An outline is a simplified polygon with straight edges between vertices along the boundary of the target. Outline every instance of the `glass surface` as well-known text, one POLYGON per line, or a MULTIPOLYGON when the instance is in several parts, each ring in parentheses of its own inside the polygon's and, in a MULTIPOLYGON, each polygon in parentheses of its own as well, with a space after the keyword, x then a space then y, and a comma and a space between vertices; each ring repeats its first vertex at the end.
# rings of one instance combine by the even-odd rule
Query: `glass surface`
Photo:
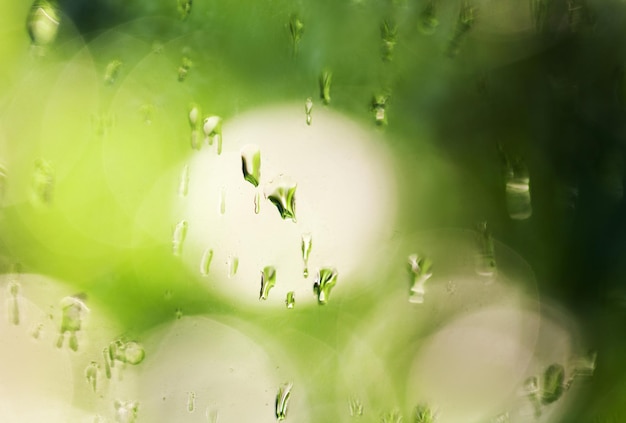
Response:
POLYGON ((624 421, 624 316, 626 304, 624 165, 624 22, 626 3, 610 0, 275 0, 205 1, 38 0, 0 3, 0 410, 1 422, 268 422, 503 423, 558 422, 599 423, 624 421))

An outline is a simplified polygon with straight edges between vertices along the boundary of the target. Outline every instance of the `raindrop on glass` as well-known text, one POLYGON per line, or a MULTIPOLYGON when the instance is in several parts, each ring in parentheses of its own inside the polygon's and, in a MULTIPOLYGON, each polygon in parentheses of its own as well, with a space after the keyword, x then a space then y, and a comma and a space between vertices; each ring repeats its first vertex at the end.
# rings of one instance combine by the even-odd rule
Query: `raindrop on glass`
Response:
POLYGON ((537 376, 532 376, 527 378, 524 382, 522 390, 523 394, 527 397, 531 404, 533 408, 535 417, 538 418, 542 414, 541 407, 541 403, 539 397, 540 392, 539 387, 539 382, 537 376))
POLYGON ((289 23, 289 29, 291 37, 293 49, 293 55, 297 54, 300 41, 304 30, 304 26, 302 22, 296 14, 291 16, 289 23))
POLYGON ((471 0, 462 0, 461 7, 456 23, 454 32, 448 44, 448 53, 449 57, 453 58, 457 56, 460 50, 461 45, 469 32, 473 27, 475 23, 475 7, 472 5, 471 0))
POLYGON ((336 284, 338 274, 336 269, 332 268, 321 268, 318 272, 316 279, 313 286, 313 291, 317 298, 319 304, 326 304, 329 299, 330 293, 336 284))
POLYGON ((397 40, 397 25, 393 22, 388 20, 384 20, 380 27, 381 35, 381 41, 382 39, 381 49, 382 59, 387 62, 392 60, 395 47, 397 40))
POLYGON ((363 415, 364 408, 362 403, 360 399, 358 398, 353 397, 348 401, 349 411, 351 417, 359 417, 363 415))
POLYGON ((421 13, 419 17, 418 24, 418 28, 420 32, 424 35, 431 35, 435 33, 439 25, 439 21, 436 15, 436 2, 439 0, 428 0, 427 4, 421 13))
POLYGON ((261 155, 259 147, 252 144, 248 144, 242 148, 241 152, 242 168, 244 179, 256 187, 258 186, 260 179, 261 155))
POLYGON ((196 396, 195 392, 190 392, 188 393, 187 408, 188 412, 192 413, 195 409, 195 402, 196 396))
POLYGON ((111 351, 110 347, 105 347, 103 350, 103 354, 105 370, 105 374, 107 378, 107 379, 111 379, 112 373, 110 368, 114 367, 113 359, 111 355, 111 351))
POLYGON ((324 104, 328 105, 331 100, 330 91, 332 80, 332 72, 327 70, 322 72, 319 79, 320 91, 320 97, 324 104))
POLYGON ((186 196, 188 192, 189 180, 189 165, 185 165, 181 173, 179 186, 178 191, 179 196, 184 197, 186 196))
POLYGON ((432 261, 428 258, 419 256, 418 254, 411 254, 408 258, 409 271, 411 277, 409 297, 409 302, 420 304, 424 302, 425 288, 425 284, 432 275, 432 261))
POLYGON ((178 0, 178 10, 181 20, 186 20, 190 14, 191 13, 192 5, 192 0, 178 0))
POLYGON ((291 394, 291 390, 293 385, 292 383, 286 383, 280 387, 276 396, 275 407, 275 413, 277 420, 281 421, 285 419, 287 415, 288 407, 289 402, 291 394))
POLYGON ((308 97, 305 102, 305 109, 306 121, 307 125, 311 125, 312 121, 312 117, 311 112, 312 114, 313 101, 311 97, 308 97))
POLYGON ((182 61, 181 59, 181 64, 178 69, 178 81, 183 83, 186 79, 190 70, 193 65, 193 63, 187 56, 183 56, 182 61))
POLYGON ((289 291, 286 296, 285 304, 286 304, 287 309, 293 309, 295 305, 295 292, 293 291, 289 291))
POLYGON ((476 272, 478 275, 490 278, 495 277, 497 270, 494 242, 486 222, 481 222, 476 225, 477 232, 476 239, 476 246, 477 250, 475 258, 476 262, 475 264, 476 272))
POLYGON ((134 423, 136 422, 139 405, 137 401, 125 401, 117 400, 114 402, 115 418, 116 423, 134 423))
POLYGON ((303 273, 304 278, 307 278, 309 274, 308 262, 312 247, 312 237, 311 233, 304 233, 301 237, 301 251, 304 264, 303 273))
POLYGON ((546 368, 543 374, 541 382, 541 404, 551 404, 560 398, 564 391, 564 385, 565 371, 563 366, 559 364, 552 364, 546 368))
POLYGON ((283 220, 289 218, 294 222, 296 222, 295 202, 295 196, 297 185, 289 176, 281 175, 268 183, 265 188, 265 197, 275 205, 280 215, 283 220))
POLYGON ((260 212, 261 200, 261 196, 259 191, 258 190, 255 194, 254 201, 254 210, 255 214, 259 214, 260 212))
POLYGON ((213 249, 207 248, 204 252, 201 259, 200 266, 200 272, 202 276, 208 276, 210 271, 210 268, 213 257, 214 254, 213 249))
POLYGON ((9 296, 8 303, 8 315, 9 323, 15 325, 19 325, 20 321, 19 299, 20 293, 20 285, 17 281, 13 280, 7 286, 9 296))
POLYGON ((233 277, 237 274, 239 263, 239 258, 236 256, 230 256, 228 259, 227 263, 228 267, 228 278, 232 278, 233 277))
POLYGON ((85 375, 87 382, 92 389, 95 394, 97 387, 99 369, 99 366, 94 360, 85 368, 85 375))
POLYGON ((172 240, 172 250, 174 256, 180 256, 182 252, 183 246, 187 233, 188 229, 188 223, 186 220, 182 220, 177 223, 174 229, 172 240))
POLYGON ((204 119, 203 126, 203 131, 205 135, 205 142, 211 145, 215 142, 217 145, 217 155, 221 154, 222 148, 222 118, 218 116, 209 116, 204 119))
POLYGON ((528 170, 523 161, 519 158, 512 160, 509 157, 499 145, 500 156, 503 163, 503 170, 505 182, 506 198, 506 204, 508 213, 510 218, 516 220, 525 220, 532 216, 532 209, 530 189, 529 184, 530 182, 528 170))
POLYGON ((69 340, 68 342, 71 350, 78 351, 78 343, 77 332, 81 330, 82 324, 83 314, 89 310, 83 301, 83 295, 79 295, 77 296, 69 296, 62 299, 60 304, 62 313, 62 318, 59 336, 57 342, 57 347, 62 348, 67 333, 69 340))
POLYGON ((226 192, 225 188, 221 188, 219 194, 219 213, 220 215, 224 215, 226 210, 226 192))
POLYGON ((390 97, 386 94, 380 94, 374 96, 372 100, 371 110, 374 112, 374 116, 376 124, 380 126, 384 126, 387 125, 387 117, 386 112, 387 102, 390 97))
POLYGON ((35 0, 30 9, 27 19, 27 29, 33 45, 38 46, 46 46, 52 43, 55 39, 57 35, 60 22, 60 15, 56 1, 52 0, 35 0))
POLYGON ((115 59, 110 61, 107 65, 105 70, 104 81, 106 85, 112 85, 116 82, 119 77, 123 64, 123 62, 117 59, 115 59))
POLYGON ((52 202, 55 183, 55 171, 52 165, 47 161, 43 159, 37 159, 35 162, 35 169, 33 174, 31 198, 33 204, 37 206, 46 205, 50 205, 52 202))
POLYGON ((124 363, 134 365, 140 364, 145 359, 145 351, 142 345, 134 341, 126 341, 119 339, 110 343, 108 349, 109 359, 111 367, 115 367, 115 362, 124 363))
POLYGON ((261 273, 261 286, 260 290, 259 299, 264 300, 268 299, 269 291, 275 286, 276 280, 276 270, 274 266, 265 266, 261 273))

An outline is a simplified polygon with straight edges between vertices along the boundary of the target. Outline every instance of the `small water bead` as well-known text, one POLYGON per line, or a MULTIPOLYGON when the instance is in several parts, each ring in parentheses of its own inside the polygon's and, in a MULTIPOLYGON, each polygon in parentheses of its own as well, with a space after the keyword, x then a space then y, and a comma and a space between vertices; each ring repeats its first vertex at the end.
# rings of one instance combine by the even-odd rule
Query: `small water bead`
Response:
POLYGON ((476 248, 477 248, 475 269, 478 275, 490 278, 494 277, 497 271, 497 266, 495 256, 495 251, 494 242, 486 222, 483 221, 478 223, 476 227, 477 231, 476 242, 476 248))
POLYGON ((192 103, 189 107, 188 115, 188 119, 191 129, 195 129, 199 127, 200 121, 200 113, 201 115, 200 109, 198 105, 194 103, 192 103))
POLYGON ((348 400, 349 412, 351 417, 359 417, 363 415, 364 407, 360 399, 356 398, 350 398, 349 402, 348 400))
POLYGON ((547 367, 542 376, 541 385, 541 391, 540 395, 541 399, 541 403, 545 405, 553 403, 561 397, 564 391, 565 370, 563 366, 555 363, 547 367))
POLYGON ((221 188, 220 190, 219 197, 219 213, 220 215, 224 215, 226 210, 226 193, 225 188, 221 188))
POLYGON ((181 59, 181 64, 178 69, 178 80, 179 82, 183 82, 185 81, 187 77, 189 72, 193 65, 193 62, 187 56, 183 56, 182 61, 181 59))
POLYGON ((524 220, 530 218, 532 214, 532 207, 530 189, 529 185, 530 181, 528 170, 524 162, 519 157, 514 160, 510 160, 506 154, 502 153, 506 192, 506 200, 507 210, 510 218, 516 220, 524 220))
POLYGON ((304 264, 303 274, 304 278, 307 278, 309 274, 308 262, 312 247, 312 233, 303 233, 301 239, 301 248, 302 256, 304 264))
POLYGON ((182 197, 186 197, 188 193, 189 181, 189 165, 185 165, 181 173, 178 191, 179 196, 182 197))
POLYGON ((462 42, 466 38, 468 33, 473 27, 475 23, 475 7, 472 5, 471 0, 462 0, 461 7, 454 32, 448 46, 448 55, 453 58, 458 55, 462 42))
POLYGON ((395 47, 397 40, 397 26, 395 23, 385 19, 381 25, 380 29, 381 33, 382 45, 381 44, 382 59, 387 62, 392 60, 395 47))
POLYGON ((255 187, 259 186, 261 163, 261 154, 258 145, 248 144, 241 149, 242 168, 244 179, 250 183, 255 187))
POLYGON ((286 296, 285 304, 286 304, 287 309, 293 309, 295 305, 295 292, 293 291, 289 291, 286 296))
POLYGON ((172 243, 172 250, 174 256, 180 256, 182 252, 184 242, 187 234, 188 228, 188 222, 185 220, 180 220, 176 225, 173 232, 172 243))
POLYGON ((289 218, 294 222, 296 222, 296 213, 295 209, 296 201, 295 197, 297 185, 289 176, 281 175, 268 183, 265 188, 265 197, 275 205, 280 215, 283 220, 289 218))
POLYGON ((255 214, 259 214, 260 212, 261 200, 261 196, 259 191, 258 190, 255 194, 254 201, 254 210, 255 214))
POLYGON ((119 77, 123 66, 123 62, 117 59, 114 59, 109 62, 106 67, 104 77, 104 82, 108 85, 112 85, 116 82, 119 77))
POLYGON ((215 142, 217 145, 217 155, 221 154, 222 148, 222 127, 223 119, 218 116, 209 116, 204 119, 203 126, 203 131, 205 135, 205 142, 211 145, 215 142))
POLYGON ((145 359, 145 351, 142 345, 134 341, 126 341, 119 339, 112 342, 108 347, 108 351, 111 367, 114 367, 116 362, 124 363, 134 365, 140 364, 145 359))
POLYGON ((27 29, 33 45, 38 46, 46 46, 52 43, 56 38, 60 21, 60 15, 57 2, 53 0, 35 0, 30 9, 27 19, 27 29))
POLYGON ((411 254, 408 258, 409 269, 411 277, 411 283, 409 297, 409 302, 419 304, 424 303, 425 285, 432 275, 432 262, 429 258, 421 257, 417 254, 411 254))
POLYGON ((439 25, 439 21, 436 15, 436 2, 439 0, 428 0, 427 4, 421 13, 419 17, 418 24, 418 30, 424 35, 431 35, 435 33, 439 25))
POLYGON ((326 70, 322 72, 319 79, 320 89, 320 97, 324 104, 328 105, 331 100, 330 91, 332 80, 332 72, 326 70))
POLYGON ((278 421, 284 420, 287 416, 289 402, 293 385, 292 383, 286 383, 280 387, 276 396, 275 407, 275 415, 278 421))
POLYGON ((126 401, 116 400, 114 403, 115 417, 115 421, 119 423, 134 423, 136 422, 139 406, 138 401, 126 401))
POLYGON ((178 0, 177 5, 178 10, 181 20, 186 20, 190 14, 191 13, 192 5, 192 0, 178 0))
POLYGON ((103 350, 103 354, 105 370, 105 374, 107 378, 107 379, 111 379, 112 375, 112 371, 111 370, 113 362, 112 359, 109 347, 105 347, 103 350))
POLYGON ((188 396, 187 405, 187 409, 190 413, 194 412, 195 408, 195 404, 196 396, 195 392, 189 392, 188 396))
POLYGON ((312 122, 312 114, 311 116, 313 105, 313 101, 311 97, 308 97, 305 102, 305 106, 306 124, 310 126, 312 122))
POLYGON ((293 14, 291 17, 289 23, 289 29, 291 37, 293 48, 293 55, 297 54, 298 49, 301 38, 304 31, 304 25, 297 15, 293 14))
POLYGON ((15 325, 19 325, 20 321, 19 299, 20 291, 20 285, 17 281, 13 280, 9 282, 7 287, 9 296, 8 303, 8 315, 9 323, 15 325))
POLYGON ((60 304, 62 312, 62 318, 59 337, 56 344, 58 348, 62 347, 65 340, 65 335, 67 334, 69 338, 69 347, 74 351, 78 351, 78 343, 77 332, 81 330, 82 324, 83 314, 89 310, 83 301, 83 295, 77 296, 69 296, 62 299, 60 304))
POLYGON ((375 121, 377 125, 382 126, 387 125, 387 121, 386 108, 389 97, 389 95, 385 94, 374 95, 372 102, 371 109, 374 113, 375 121))
POLYGON ((316 279, 314 283, 313 288, 314 293, 317 297, 318 304, 322 305, 327 303, 329 299, 330 293, 335 286, 337 282, 338 273, 336 269, 332 268, 321 268, 318 272, 316 279))
POLYGON ((213 249, 207 248, 204 252, 201 259, 200 266, 200 272, 202 276, 208 276, 210 271, 210 268, 214 253, 213 249))
POLYGON ((33 174, 31 198, 32 203, 37 206, 46 205, 52 204, 55 182, 55 171, 53 166, 47 161, 43 159, 37 159, 35 162, 35 169, 33 174))
POLYGON ((92 361, 85 369, 85 377, 88 383, 91 387, 94 393, 97 391, 97 387, 99 370, 99 366, 96 361, 92 361))
POLYGON ((275 286, 276 280, 276 270, 274 266, 265 266, 261 273, 261 287, 260 292, 259 299, 263 300, 267 300, 270 290, 275 286))
POLYGON ((230 256, 228 259, 227 263, 228 267, 228 278, 232 278, 237 274, 239 263, 239 258, 236 256, 230 256))
POLYGON ((436 420, 436 415, 429 406, 425 405, 417 405, 414 411, 414 418, 413 423, 434 423, 436 420))

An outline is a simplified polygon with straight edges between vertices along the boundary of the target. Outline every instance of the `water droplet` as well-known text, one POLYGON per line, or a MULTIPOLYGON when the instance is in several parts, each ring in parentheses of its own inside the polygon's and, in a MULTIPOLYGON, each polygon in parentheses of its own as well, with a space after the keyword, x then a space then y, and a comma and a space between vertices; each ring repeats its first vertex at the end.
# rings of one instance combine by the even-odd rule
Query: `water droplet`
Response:
POLYGON ((33 45, 40 46, 46 46, 52 43, 55 39, 57 35, 60 22, 60 15, 56 1, 52 0, 35 0, 30 9, 27 19, 27 29, 33 45))
POLYGON ((281 421, 285 419, 287 415, 288 407, 289 402, 291 394, 291 390, 293 385, 292 383, 286 383, 279 388, 276 398, 275 405, 275 413, 277 420, 281 421))
POLYGON ((184 197, 186 196, 188 192, 189 180, 189 165, 185 165, 183 169, 181 174, 179 186, 178 191, 179 196, 184 197))
POLYGON ((260 150, 258 146, 252 144, 248 144, 241 149, 242 168, 244 179, 256 187, 258 186, 260 179, 261 157, 260 150))
POLYGON ((208 423, 217 423, 218 419, 218 411, 209 407, 207 407, 205 411, 205 415, 208 423))
POLYGON ((329 298, 330 293, 336 284, 338 274, 336 269, 332 268, 321 268, 318 272, 316 279, 314 283, 313 288, 314 292, 317 297, 319 304, 326 304, 329 298))
POLYGON ((461 45, 468 33, 472 28, 475 22, 475 7, 472 5, 470 0, 463 0, 453 35, 448 46, 448 53, 449 57, 456 57, 460 50, 461 45))
POLYGON ((293 54, 296 55, 298 51, 299 44, 304 30, 304 26, 302 22, 297 15, 294 14, 290 17, 289 26, 290 33, 292 41, 293 49, 293 54))
POLYGON ((199 150, 201 146, 200 135, 200 134, 199 130, 195 129, 194 128, 191 132, 190 137, 191 145, 192 149, 199 150))
POLYGON ((259 214, 260 210, 261 200, 259 191, 258 190, 255 194, 254 201, 254 210, 255 214, 259 214))
POLYGON ((107 379, 111 379, 112 374, 111 369, 113 362, 111 356, 111 352, 109 347, 105 347, 103 350, 103 355, 105 366, 105 374, 107 378, 107 379))
POLYGON ((183 83, 186 79, 190 70, 193 65, 193 63, 187 56, 183 56, 182 61, 181 59, 181 64, 178 69, 178 81, 183 83))
POLYGON ((409 269, 411 277, 410 291, 409 302, 420 304, 424 302, 425 288, 425 284, 432 275, 432 262, 429 258, 421 257, 417 254, 411 254, 408 258, 409 269))
POLYGON ((399 411, 395 410, 394 411, 390 411, 385 413, 381 416, 381 423, 402 423, 403 418, 399 411))
POLYGON ((322 72, 319 80, 320 88, 320 97, 324 104, 328 105, 331 100, 330 91, 332 80, 332 72, 326 70, 322 72))
POLYGON ((237 273, 239 264, 239 260, 237 256, 230 256, 228 259, 228 278, 230 278, 234 277, 237 273))
POLYGON ((290 218, 294 222, 296 222, 295 203, 295 196, 297 185, 291 178, 283 175, 280 176, 268 183, 265 188, 265 197, 275 205, 282 219, 290 218))
POLYGON ((114 402, 115 416, 116 422, 121 423, 135 423, 137 416, 139 406, 137 401, 125 401, 117 400, 114 402))
POLYGON ((381 25, 380 29, 381 33, 382 45, 381 44, 382 59, 387 62, 392 60, 395 47, 397 40, 397 24, 386 19, 381 25))
POLYGON ((87 382, 91 387, 94 393, 95 393, 97 389, 97 385, 99 369, 99 365, 94 361, 92 361, 85 370, 85 375, 87 382))
POLYGON ((549 404, 554 402, 560 398, 564 391, 564 383, 565 371, 563 366, 559 364, 553 364, 546 368, 543 374, 541 386, 541 404, 549 404))
POLYGON ((509 157, 499 145, 499 150, 503 166, 506 191, 506 202, 508 214, 511 219, 520 220, 528 219, 532 214, 532 208, 529 184, 529 176, 527 167, 519 157, 512 160, 509 157))
POLYGON ((497 268, 495 257, 495 251, 494 242, 490 232, 487 226, 487 222, 479 222, 476 227, 478 232, 476 238, 477 243, 476 264, 476 274, 490 278, 496 276, 497 268))
POLYGON ((535 417, 538 418, 541 414, 541 403, 539 399, 539 384, 537 376, 531 376, 525 380, 522 388, 523 394, 527 397, 531 404, 534 410, 535 417))
POLYGON ((15 325, 19 325, 20 321, 19 301, 20 289, 20 285, 17 281, 13 280, 9 282, 7 287, 9 296, 8 303, 8 315, 9 323, 15 325))
POLYGON ((200 109, 198 105, 196 104, 191 104, 189 108, 188 117, 189 122, 191 129, 195 129, 199 127, 200 121, 200 109))
POLYGON ((380 94, 374 96, 372 100, 371 110, 374 112, 375 121, 377 125, 382 126, 387 125, 387 119, 386 110, 387 102, 390 96, 386 94, 380 94))
POLYGON ((352 397, 348 402, 350 415, 352 417, 359 417, 363 415, 364 408, 362 403, 360 399, 352 397))
POLYGON ((69 296, 62 299, 60 304, 62 312, 62 318, 59 339, 58 337, 57 344, 58 349, 62 347, 65 339, 65 335, 68 334, 69 340, 69 347, 74 351, 78 351, 78 343, 77 332, 81 330, 83 313, 88 312, 89 310, 83 301, 83 295, 76 296, 69 296))
POLYGON ((435 33, 439 25, 439 21, 436 15, 436 4, 437 0, 429 0, 419 17, 418 28, 421 33, 425 35, 431 35, 435 33))
POLYGON ((37 159, 35 162, 35 169, 33 174, 31 198, 33 204, 37 206, 46 205, 52 204, 55 181, 55 172, 53 167, 50 163, 43 159, 37 159))
POLYGON ((6 194, 7 186, 7 172, 5 167, 1 165, 0 166, 0 208, 3 207, 4 203, 4 199, 6 194))
POLYGON ((436 419, 435 415, 431 408, 426 405, 417 405, 414 411, 414 418, 413 423, 434 423, 436 419))
POLYGON ((286 296, 285 304, 288 309, 293 309, 295 305, 295 292, 293 291, 289 291, 286 296))
POLYGON ((226 193, 225 188, 221 188, 220 190, 219 197, 219 211, 220 215, 224 215, 226 210, 226 193))
POLYGON ((115 59, 110 61, 107 65, 105 70, 104 81, 106 85, 112 85, 116 82, 119 77, 121 70, 123 66, 123 62, 117 59, 115 59))
POLYGON ((187 234, 188 226, 188 222, 185 220, 181 220, 175 227, 173 234, 172 241, 172 249, 174 256, 180 256, 182 252, 184 242, 187 234))
POLYGON ((261 286, 259 299, 264 300, 268 299, 269 291, 275 286, 276 278, 276 270, 274 266, 267 266, 262 269, 261 275, 261 286))
POLYGON ((186 20, 190 14, 191 13, 192 5, 192 0, 178 0, 178 10, 181 20, 186 20))
POLYGON ((204 252, 201 259, 200 266, 200 272, 202 276, 208 276, 210 271, 210 268, 213 257, 214 254, 213 249, 207 248, 204 252))
POLYGON ((211 146, 215 141, 217 145, 217 155, 221 154, 222 148, 222 125, 223 121, 221 117, 217 116, 209 116, 204 119, 203 129, 205 136, 205 141, 211 146))
POLYGON ((195 409, 195 402, 196 396, 195 392, 190 392, 188 393, 187 408, 188 412, 192 413, 195 409))
POLYGON ((311 116, 313 104, 313 101, 311 97, 308 97, 305 102, 305 107, 306 121, 307 125, 311 125, 312 121, 312 116, 311 116))
POLYGON ((302 256, 304 264, 303 274, 304 278, 307 278, 309 274, 308 263, 309 258, 312 247, 312 237, 311 233, 303 233, 301 239, 301 248, 302 256))

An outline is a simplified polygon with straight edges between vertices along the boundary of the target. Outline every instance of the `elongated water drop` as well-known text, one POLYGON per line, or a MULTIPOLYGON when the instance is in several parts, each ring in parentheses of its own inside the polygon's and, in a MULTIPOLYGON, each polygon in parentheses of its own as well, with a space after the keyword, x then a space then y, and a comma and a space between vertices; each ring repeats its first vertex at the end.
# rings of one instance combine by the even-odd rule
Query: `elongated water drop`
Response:
POLYGON ((261 157, 260 149, 257 145, 249 144, 243 147, 241 151, 242 168, 244 179, 256 187, 258 186, 260 179, 261 157))
POLYGON ((312 114, 313 101, 311 97, 308 97, 305 102, 305 109, 306 121, 307 125, 311 125, 312 121, 312 117, 311 112, 312 114))
POLYGON ((475 7, 472 5, 471 0, 462 0, 461 7, 457 20, 454 32, 448 46, 448 55, 453 58, 459 53, 461 45, 469 32, 473 28, 475 21, 475 7))
POLYGON ((65 339, 65 335, 67 334, 69 339, 69 347, 74 351, 78 351, 78 343, 77 332, 81 330, 83 319, 83 314, 89 310, 83 301, 84 297, 82 294, 77 296, 69 296, 62 299, 60 304, 62 312, 62 318, 59 337, 57 341, 57 347, 62 347, 65 339))
POLYGON ((8 285, 8 292, 9 296, 8 303, 8 313, 9 323, 15 325, 19 325, 20 321, 19 299, 20 291, 20 284, 16 281, 11 281, 8 285))
POLYGON ((423 405, 417 405, 414 411, 414 418, 413 423, 434 423, 436 419, 434 413, 429 406, 421 404, 423 405))
POLYGON ((288 407, 289 402, 291 394, 291 390, 293 385, 292 383, 286 383, 279 388, 276 398, 275 405, 275 413, 277 420, 281 421, 285 419, 287 415, 288 407))
POLYGON ((5 167, 1 165, 0 166, 0 208, 4 206, 4 201, 6 193, 7 187, 7 172, 5 167))
POLYGON ((495 254, 495 249, 493 239, 487 226, 487 222, 481 222, 476 225, 477 230, 476 243, 477 244, 476 261, 475 268, 478 275, 491 278, 496 275, 497 269, 495 254))
POLYGON ((387 103, 389 96, 386 94, 379 94, 374 96, 372 100, 372 104, 371 108, 374 113, 375 121, 377 125, 382 126, 387 125, 387 118, 386 111, 387 103))
POLYGON ((435 33, 437 28, 439 25, 439 21, 436 15, 436 4, 437 0, 429 0, 419 17, 418 24, 418 28, 421 33, 425 35, 431 35, 435 33))
POLYGON ((186 20, 190 14, 191 13, 192 5, 192 0, 178 0, 178 10, 181 20, 186 20))
POLYGON ((239 264, 239 258, 236 256, 230 256, 228 259, 228 277, 230 278, 234 277, 237 273, 239 264))
POLYGON ((127 341, 120 339, 118 339, 110 343, 108 350, 112 366, 114 367, 115 362, 125 363, 133 365, 137 365, 143 361, 145 357, 145 351, 142 345, 134 341, 127 341))
POLYGON ((137 401, 126 401, 116 400, 114 403, 115 416, 116 422, 121 423, 134 423, 136 422, 139 405, 137 401))
POLYGON ((308 262, 312 247, 312 237, 311 233, 303 233, 301 239, 301 248, 302 256, 304 264, 303 274, 304 278, 307 278, 309 274, 308 262))
POLYGON ((225 188, 221 188, 220 190, 219 197, 219 211, 220 215, 224 215, 226 210, 226 192, 225 188))
POLYGON ((210 268, 213 257, 214 254, 213 249, 207 248, 204 252, 201 259, 200 266, 200 272, 202 276, 208 276, 210 271, 210 268))
POLYGON ((176 225, 174 229, 172 240, 172 250, 174 256, 180 256, 182 252, 184 242, 187 234, 188 228, 188 222, 185 220, 180 220, 176 225))
POLYGON ((564 391, 564 385, 565 371, 563 366, 559 364, 552 364, 544 371, 541 383, 541 404, 549 404, 554 402, 560 398, 564 391))
POLYGON ((411 254, 408 258, 409 269, 411 277, 410 293, 409 298, 409 302, 420 304, 424 302, 425 289, 425 285, 432 275, 432 262, 429 258, 421 257, 417 254, 411 254))
POLYGON ((111 379, 112 374, 111 370, 112 366, 112 361, 110 349, 109 347, 105 347, 103 350, 103 354, 105 370, 105 374, 107 378, 107 379, 111 379))
POLYGON ((205 411, 205 415, 208 423, 217 423, 218 421, 218 412, 217 410, 210 407, 207 407, 205 411))
POLYGON ((529 185, 530 181, 527 167, 519 157, 512 159, 505 153, 501 145, 499 143, 498 148, 503 168, 503 172, 505 183, 507 211, 511 219, 520 220, 528 219, 532 214, 532 209, 530 189, 529 185))
POLYGON ((85 375, 87 382, 91 387, 94 393, 97 391, 97 386, 99 369, 99 365, 93 360, 85 369, 85 375))
POLYGON ((114 59, 109 62, 106 67, 104 77, 104 82, 108 85, 112 85, 116 82, 119 77, 121 70, 123 66, 123 62, 117 59, 114 59))
POLYGON ((187 196, 188 192, 189 180, 189 165, 185 165, 181 173, 178 191, 179 196, 183 197, 187 196))
POLYGON ((217 145, 217 155, 221 154, 222 148, 222 125, 223 121, 221 117, 217 116, 210 116, 204 119, 203 129, 205 136, 205 141, 211 146, 215 141, 217 145))
POLYGON ((198 105, 193 102, 189 107, 188 115, 188 119, 191 130, 191 136, 190 134, 191 143, 191 147, 196 150, 199 150, 201 146, 200 131, 200 125, 201 121, 200 116, 200 109, 198 105))
POLYGON ((196 396, 195 392, 189 392, 188 396, 187 405, 187 409, 190 413, 194 412, 195 408, 195 404, 196 396))
POLYGON ((382 59, 387 62, 392 60, 395 47, 397 40, 397 26, 395 23, 385 19, 381 25, 380 29, 381 33, 381 41, 382 39, 381 49, 382 59))
POLYGON ((261 196, 259 191, 258 190, 255 194, 254 201, 254 210, 255 214, 259 214, 260 210, 261 202, 261 196))
POLYGON ((526 396, 534 409, 534 414, 537 419, 541 415, 541 403, 539 397, 540 392, 538 378, 535 376, 531 376, 524 381, 523 388, 523 392, 526 396))
POLYGON ((328 105, 331 100, 330 91, 332 80, 332 72, 326 70, 321 73, 319 81, 320 87, 320 97, 324 104, 328 105))
POLYGON ((268 299, 269 291, 275 286, 276 280, 276 270, 274 266, 265 266, 261 273, 261 286, 259 299, 264 300, 268 299))
POLYGON ((293 309, 295 305, 295 292, 293 291, 289 291, 286 296, 285 304, 286 304, 287 309, 293 309))
POLYGON ((315 295, 317 296, 318 304, 326 304, 329 298, 331 290, 333 289, 336 284, 338 274, 336 269, 332 268, 321 268, 318 272, 316 279, 313 286, 313 290, 315 295))
POLYGON ((363 415, 364 408, 362 403, 360 399, 358 398, 352 397, 348 402, 349 408, 349 412, 351 417, 359 417, 363 415))
POLYGON ((38 46, 46 46, 52 43, 56 38, 60 21, 60 15, 57 2, 53 0, 35 0, 30 9, 27 19, 27 29, 33 45, 38 46))
POLYGON ((52 165, 47 161, 43 159, 37 159, 35 163, 35 169, 33 174, 31 198, 32 203, 37 206, 46 205, 52 204, 55 182, 55 171, 52 165))
POLYGON ((291 16, 289 23, 289 28, 292 42, 293 50, 293 54, 296 55, 298 51, 299 44, 304 30, 304 26, 302 22, 296 14, 291 16))
POLYGON ((265 188, 265 197, 275 205, 282 219, 290 218, 294 222, 296 222, 296 214, 295 209, 296 201, 295 196, 297 185, 290 177, 281 174, 280 176, 268 183, 265 188))
POLYGON ((183 82, 185 81, 187 77, 189 72, 193 65, 193 62, 187 56, 183 56, 181 62, 181 64, 178 69, 178 80, 179 82, 183 82))

